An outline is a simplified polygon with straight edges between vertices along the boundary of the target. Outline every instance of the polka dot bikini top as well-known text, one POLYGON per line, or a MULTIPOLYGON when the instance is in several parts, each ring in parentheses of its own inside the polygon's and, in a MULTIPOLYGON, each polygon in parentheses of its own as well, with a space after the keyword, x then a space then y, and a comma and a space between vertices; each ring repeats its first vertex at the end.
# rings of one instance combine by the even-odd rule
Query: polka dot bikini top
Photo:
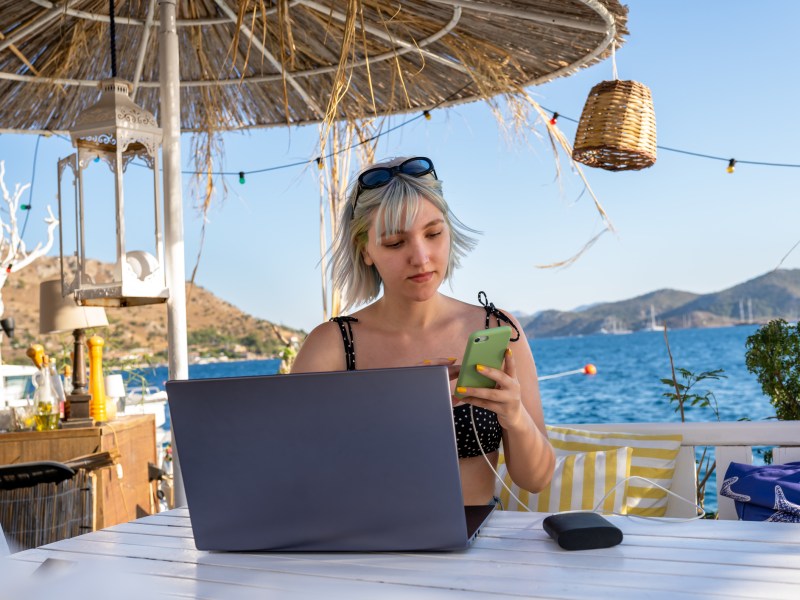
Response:
MULTIPOLYGON (((474 433, 471 420, 469 403, 453 407, 453 413, 458 453, 458 458, 467 458, 481 455, 481 450, 474 433)), ((481 445, 487 454, 495 451, 499 448, 502 438, 502 430, 495 412, 475 406, 473 408, 475 423, 481 445)), ((357 318, 346 316, 332 318, 339 326, 343 340, 346 360, 347 370, 356 370, 354 340, 351 326, 351 322, 357 322, 357 318)), ((519 332, 507 316, 486 301, 486 295, 480 291, 479 298, 487 313, 486 318, 486 327, 489 327, 490 316, 495 316, 499 324, 501 320, 511 325, 518 334, 512 341, 519 339, 519 332)))

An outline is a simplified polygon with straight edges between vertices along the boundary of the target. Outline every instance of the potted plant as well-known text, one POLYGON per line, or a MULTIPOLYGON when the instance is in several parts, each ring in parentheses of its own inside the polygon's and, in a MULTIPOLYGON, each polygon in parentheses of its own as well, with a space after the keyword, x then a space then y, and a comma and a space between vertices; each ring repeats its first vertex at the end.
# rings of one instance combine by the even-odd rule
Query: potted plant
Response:
POLYGON ((782 319, 770 321, 747 339, 745 356, 747 369, 756 375, 764 393, 768 396, 776 411, 776 417, 780 420, 800 420, 800 324, 791 325, 782 319))

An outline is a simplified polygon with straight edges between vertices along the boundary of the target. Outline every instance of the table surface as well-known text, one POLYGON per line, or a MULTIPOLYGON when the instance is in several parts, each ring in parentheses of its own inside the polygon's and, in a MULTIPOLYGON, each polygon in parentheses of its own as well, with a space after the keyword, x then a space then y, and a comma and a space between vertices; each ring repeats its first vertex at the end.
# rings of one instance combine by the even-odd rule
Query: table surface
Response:
MULTIPOLYGON (((65 574, 79 565, 104 561, 102 571, 120 591, 110 595, 107 587, 98 598, 173 597, 236 600, 254 598, 495 598, 499 597, 640 599, 645 598, 781 598, 800 599, 800 526, 789 524, 760 522, 647 520, 624 517, 609 517, 624 533, 623 543, 612 548, 569 552, 559 548, 542 529, 543 513, 495 512, 470 548, 459 552, 415 553, 212 553, 195 550, 187 508, 180 508, 20 553, 0 561, 0 576, 21 585, 55 569, 42 569, 40 564, 48 558, 75 561, 73 566, 50 560, 65 574)), ((69 586, 69 578, 58 585, 69 586)), ((81 598, 95 598, 82 592, 81 598)))

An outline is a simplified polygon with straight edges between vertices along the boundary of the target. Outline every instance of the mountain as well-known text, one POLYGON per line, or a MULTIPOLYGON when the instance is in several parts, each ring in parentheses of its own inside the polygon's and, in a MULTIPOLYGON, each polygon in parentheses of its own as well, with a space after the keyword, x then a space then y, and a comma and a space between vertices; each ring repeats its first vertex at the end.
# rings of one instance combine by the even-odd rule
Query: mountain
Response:
POLYGON ((751 322, 764 323, 772 319, 781 318, 791 321, 797 320, 800 307, 800 269, 773 271, 722 291, 708 294, 700 294, 668 289, 659 290, 628 300, 592 305, 571 311, 543 311, 523 322, 524 330, 529 337, 554 337, 603 333, 619 333, 647 329, 651 326, 651 310, 658 325, 666 324, 669 329, 697 327, 721 327, 751 322))
MULTIPOLYGON (((203 357, 261 358, 274 356, 284 345, 275 330, 286 340, 296 337, 301 341, 305 334, 301 331, 251 316, 199 286, 192 287, 187 284, 187 324, 190 359, 203 357)), ((60 263, 58 257, 43 257, 21 271, 10 275, 1 293, 6 308, 3 317, 15 317, 15 335, 12 340, 2 335, 2 361, 8 363, 26 364, 31 361, 24 354, 31 343, 42 343, 50 355, 66 355, 72 350, 72 333, 39 335, 39 281, 60 277, 60 263)), ((166 303, 136 307, 106 309, 109 327, 92 330, 105 339, 104 358, 138 360, 149 355, 157 362, 165 362, 167 349, 167 314, 166 303)), ((86 270, 98 282, 111 280, 111 265, 90 259, 86 270)))

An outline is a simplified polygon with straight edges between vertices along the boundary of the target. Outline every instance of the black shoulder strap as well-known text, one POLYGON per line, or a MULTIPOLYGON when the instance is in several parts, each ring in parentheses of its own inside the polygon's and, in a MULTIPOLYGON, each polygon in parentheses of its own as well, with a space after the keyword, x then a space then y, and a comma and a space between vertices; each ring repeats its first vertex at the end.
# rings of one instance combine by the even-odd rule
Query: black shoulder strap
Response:
POLYGON ((499 327, 502 321, 511 326, 516 333, 516 337, 511 339, 512 342, 517 342, 520 338, 520 332, 516 325, 511 320, 508 316, 494 306, 494 304, 489 302, 485 292, 480 291, 478 295, 479 303, 484 307, 486 314, 485 327, 490 328, 490 317, 494 316, 496 319, 499 327))
POLYGON ((336 322, 339 326, 343 341, 347 368, 348 371, 356 370, 354 343, 351 325, 352 322, 358 322, 356 318, 348 316, 338 316, 330 319, 330 321, 336 322))

